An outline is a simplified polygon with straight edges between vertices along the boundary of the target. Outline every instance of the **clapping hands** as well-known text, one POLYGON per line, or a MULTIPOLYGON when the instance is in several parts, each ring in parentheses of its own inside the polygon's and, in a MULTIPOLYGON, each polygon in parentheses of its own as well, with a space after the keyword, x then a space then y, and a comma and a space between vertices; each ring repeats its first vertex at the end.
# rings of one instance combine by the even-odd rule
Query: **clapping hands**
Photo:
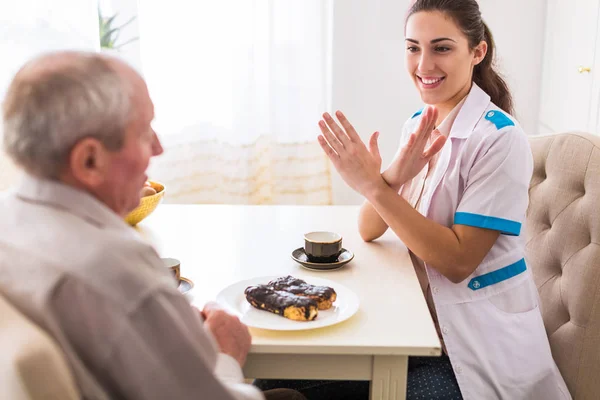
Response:
POLYGON ((327 113, 323 114, 323 120, 319 121, 319 126, 322 133, 318 138, 319 143, 345 182, 353 189, 366 197, 381 185, 386 183, 397 191, 405 183, 417 175, 436 153, 440 152, 447 138, 434 129, 438 115, 437 110, 433 107, 427 107, 422 114, 420 122, 416 132, 412 133, 407 143, 401 150, 385 172, 381 175, 381 167, 382 161, 379 150, 378 143, 379 132, 373 133, 370 138, 368 147, 364 144, 359 135, 341 111, 336 112, 340 125, 327 113))

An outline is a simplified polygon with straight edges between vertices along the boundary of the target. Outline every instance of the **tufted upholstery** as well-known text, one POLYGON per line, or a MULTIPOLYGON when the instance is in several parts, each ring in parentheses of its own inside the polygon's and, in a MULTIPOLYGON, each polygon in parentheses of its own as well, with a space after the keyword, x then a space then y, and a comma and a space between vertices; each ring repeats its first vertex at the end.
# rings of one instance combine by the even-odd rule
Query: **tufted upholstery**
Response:
POLYGON ((531 137, 530 142, 534 159, 534 172, 529 190, 530 198, 526 227, 527 261, 532 270, 535 282, 540 294, 543 317, 554 357, 571 393, 576 400, 600 398, 600 137, 577 133, 567 133, 558 135, 531 137))

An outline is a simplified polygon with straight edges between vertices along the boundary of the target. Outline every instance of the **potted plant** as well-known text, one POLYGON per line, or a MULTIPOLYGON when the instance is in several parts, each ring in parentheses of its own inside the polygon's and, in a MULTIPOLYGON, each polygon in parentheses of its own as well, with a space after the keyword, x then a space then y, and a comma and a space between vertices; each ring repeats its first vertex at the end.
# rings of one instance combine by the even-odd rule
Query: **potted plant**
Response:
POLYGON ((118 15, 117 13, 109 17, 103 16, 100 8, 98 8, 99 28, 99 37, 102 50, 109 49, 117 51, 124 46, 139 39, 138 36, 119 44, 117 42, 122 29, 135 20, 135 16, 131 18, 126 22, 119 26, 113 26, 115 20, 118 15))

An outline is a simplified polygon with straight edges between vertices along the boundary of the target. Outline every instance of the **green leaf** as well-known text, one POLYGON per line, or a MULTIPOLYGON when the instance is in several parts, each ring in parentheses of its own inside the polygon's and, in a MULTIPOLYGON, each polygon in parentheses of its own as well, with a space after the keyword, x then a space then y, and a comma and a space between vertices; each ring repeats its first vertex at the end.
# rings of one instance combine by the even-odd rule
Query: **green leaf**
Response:
POLYGON ((111 29, 104 34, 107 36, 113 36, 114 33, 118 34, 119 30, 119 28, 114 28, 112 29, 111 29))
POLYGON ((113 27, 113 24, 118 14, 115 14, 109 17, 103 16, 100 7, 98 7, 99 29, 99 37, 101 48, 107 48, 118 49, 130 43, 139 39, 138 37, 133 38, 117 46, 116 44, 119 38, 122 29, 128 25, 136 19, 135 15, 118 27, 113 27))
POLYGON ((116 47, 116 49, 119 49, 126 45, 135 41, 139 40, 139 37, 135 37, 123 43, 116 47))
POLYGON ((123 28, 132 22, 137 18, 135 16, 131 18, 126 22, 120 26, 119 25, 119 29, 122 29, 123 28))
POLYGON ((106 20, 105 25, 108 27, 110 27, 112 24, 114 20, 117 16, 119 14, 116 14, 106 20))

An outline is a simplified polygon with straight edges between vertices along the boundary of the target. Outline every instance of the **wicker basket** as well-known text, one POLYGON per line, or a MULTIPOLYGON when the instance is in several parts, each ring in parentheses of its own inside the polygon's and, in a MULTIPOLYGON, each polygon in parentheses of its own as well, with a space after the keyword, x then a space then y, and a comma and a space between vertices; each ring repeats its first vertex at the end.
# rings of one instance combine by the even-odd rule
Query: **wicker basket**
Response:
POLYGON ((164 196, 165 191, 165 187, 160 183, 152 181, 149 181, 151 187, 155 189, 157 193, 153 195, 142 197, 140 200, 140 204, 130 213, 126 216, 125 220, 129 225, 135 226, 153 212, 159 204, 164 196))

